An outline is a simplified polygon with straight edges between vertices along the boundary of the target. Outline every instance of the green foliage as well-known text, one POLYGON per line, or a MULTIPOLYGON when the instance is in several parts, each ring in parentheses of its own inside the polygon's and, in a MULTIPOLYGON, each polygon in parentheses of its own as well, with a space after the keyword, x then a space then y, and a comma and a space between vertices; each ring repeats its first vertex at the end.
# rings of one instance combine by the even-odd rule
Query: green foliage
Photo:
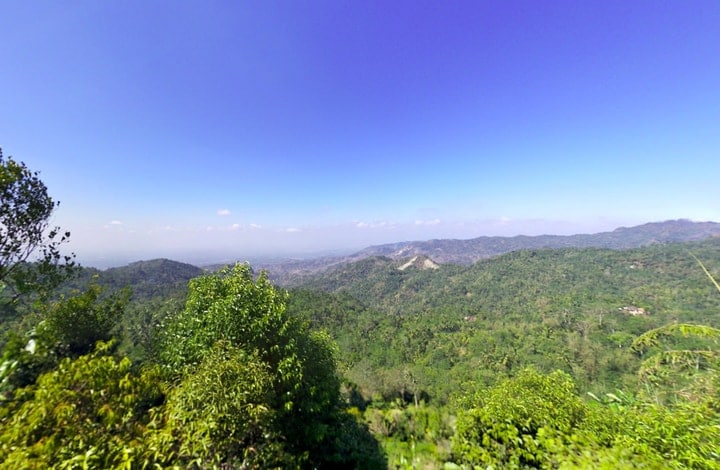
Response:
POLYGON ((96 286, 79 295, 49 304, 31 339, 18 335, 9 342, 13 354, 3 364, 11 365, 6 380, 26 371, 28 387, 16 390, 0 408, 0 468, 303 468, 324 467, 381 469, 386 463, 379 445, 356 415, 347 412, 342 406, 335 366, 335 347, 327 334, 309 330, 305 324, 285 313, 285 294, 272 286, 263 274, 255 280, 248 266, 241 265, 192 281, 185 310, 163 318, 159 366, 132 367, 129 359, 109 356, 110 345, 98 341, 96 353, 77 356, 116 327, 128 297, 127 293, 103 297, 96 286), (70 356, 58 362, 60 355, 70 356))
POLYGON ((325 468, 354 468, 358 470, 372 470, 388 468, 388 463, 386 457, 377 440, 370 432, 367 425, 361 421, 359 410, 351 408, 347 411, 341 411, 335 420, 330 423, 328 429, 329 438, 319 452, 323 457, 325 468))
POLYGON ((699 265, 703 271, 710 280, 717 290, 720 292, 720 285, 712 274, 702 262, 699 258, 691 252, 689 252, 690 254, 696 261, 699 265))
MULTIPOLYGON (((328 334, 311 331, 295 317, 289 316, 285 310, 286 294, 274 288, 263 272, 255 280, 249 266, 240 264, 211 275, 191 280, 185 309, 167 322, 160 359, 168 377, 180 379, 181 402, 195 396, 191 403, 206 401, 214 408, 208 411, 209 422, 199 422, 202 415, 188 409, 174 407, 178 415, 167 419, 195 424, 188 430, 191 434, 178 436, 180 449, 197 439, 203 447, 229 453, 212 454, 213 462, 252 462, 254 458, 275 465, 273 458, 309 466, 318 465, 329 459, 337 462, 338 454, 331 450, 342 443, 331 432, 344 422, 339 393, 339 381, 335 369, 335 350, 328 334), (226 373, 240 382, 226 391, 206 386, 216 373, 226 373), (237 419, 243 421, 221 421, 242 403, 253 404, 245 411, 253 413, 243 418, 242 413, 237 419), (221 364, 218 354, 228 361, 221 364), (245 365, 231 364, 241 360, 245 365), (257 373, 256 381, 250 377, 257 373)), ((346 465, 360 464, 345 460, 346 465)))
POLYGON ((40 179, 37 172, 30 171, 23 162, 18 163, 11 158, 4 159, 0 148, 0 285, 7 285, 13 297, 54 287, 71 272, 74 265, 73 256, 63 256, 60 252, 60 246, 69 240, 70 232, 61 232, 60 227, 50 227, 49 223, 52 213, 58 204, 48 195, 46 186, 40 179), (36 256, 39 261, 35 263, 28 263, 33 260, 36 256))
MULTIPOLYGON (((596 468, 638 468, 683 468, 716 469, 720 460, 720 410, 717 405, 720 396, 716 389, 700 399, 685 400, 680 398, 670 405, 645 402, 641 399, 612 395, 612 400, 600 407, 593 407, 591 417, 571 438, 571 445, 559 451, 558 457, 564 464, 561 468, 591 467, 596 468)), ((713 380, 717 382, 720 378, 716 375, 713 380)))
POLYGON ((121 322, 116 328, 122 340, 118 348, 120 352, 126 355, 135 363, 139 364, 156 362, 162 346, 163 330, 163 321, 173 317, 183 309, 184 295, 177 292, 165 298, 161 297, 141 300, 133 296, 125 309, 121 322))
POLYGON ((97 341, 108 341, 114 337, 114 328, 122 317, 127 301, 128 293, 124 291, 107 296, 102 296, 102 289, 96 285, 90 285, 86 291, 45 304, 38 303, 32 328, 25 334, 11 333, 4 347, 2 359, 0 363, 0 393, 7 395, 16 388, 32 384, 41 373, 51 370, 62 359, 66 357, 74 358, 92 351, 97 341))
POLYGON ((20 390, 16 395, 16 401, 3 406, 0 416, 0 469, 38 468, 132 468, 137 458, 143 451, 140 443, 148 423, 149 409, 159 403, 162 397, 156 377, 150 374, 133 375, 128 359, 118 360, 106 354, 110 345, 100 343, 96 352, 74 359, 67 358, 60 362, 58 368, 41 376, 36 387, 20 390))
POLYGON ((682 324, 670 324, 649 331, 641 335, 633 342, 632 347, 636 351, 642 352, 654 347, 659 346, 665 339, 681 336, 686 338, 690 336, 695 336, 707 338, 720 338, 720 329, 710 327, 704 325, 682 324))
POLYGON ((80 289, 91 282, 95 283, 105 288, 109 291, 115 291, 130 287, 132 291, 131 300, 141 302, 160 298, 164 299, 186 293, 188 282, 194 278, 205 274, 204 270, 192 265, 165 259, 155 259, 151 260, 134 262, 127 265, 100 270, 94 268, 82 267, 77 270, 77 275, 60 286, 61 293, 66 293, 74 289, 80 289))
MULTIPOLYGON (((713 409, 709 402, 697 403, 686 402, 675 406, 648 405, 636 410, 630 421, 632 428, 616 437, 620 446, 643 452, 650 449, 665 459, 667 467, 688 468, 717 469, 720 462, 720 416, 717 409, 713 409)), ((716 394, 711 400, 716 403, 720 395, 716 394)))
POLYGON ((510 253, 465 267, 445 265, 436 270, 398 269, 404 262, 378 257, 333 268, 305 278, 301 287, 290 291, 289 311, 330 332, 340 347, 340 366, 368 402, 376 393, 391 401, 400 396, 411 403, 415 394, 437 405, 445 404, 465 384, 491 385, 531 365, 544 372, 559 369, 571 374, 582 391, 635 388, 640 360, 630 347, 635 336, 669 323, 697 323, 720 328, 717 315, 720 299, 688 252, 689 248, 710 265, 720 265, 720 238, 700 242, 660 245, 624 251, 592 249, 528 250, 510 253), (633 307, 643 307, 647 315, 632 315, 633 307))
POLYGON ((319 333, 311 333, 299 322, 285 313, 285 294, 275 289, 263 273, 255 281, 248 265, 238 265, 214 275, 206 275, 191 281, 185 310, 168 324, 162 360, 175 374, 182 373, 188 366, 191 373, 217 341, 223 340, 256 356, 273 371, 274 407, 293 424, 285 430, 305 434, 317 432, 317 436, 304 436, 311 440, 323 437, 322 425, 313 431, 313 414, 333 409, 339 388, 339 381, 335 375, 334 354, 329 338, 319 333))
POLYGON ((37 330, 38 338, 42 341, 46 342, 55 355, 62 357, 75 357, 90 352, 97 341, 107 341, 113 337, 113 330, 122 318, 130 295, 129 290, 123 290, 103 297, 103 288, 92 284, 85 291, 69 297, 64 297, 45 306, 41 315, 43 319, 37 330))
POLYGON ((720 367, 720 329, 703 325, 683 324, 674 323, 648 331, 636 338, 631 348, 645 358, 638 372, 639 380, 653 399, 661 401, 668 399, 677 399, 679 395, 691 396, 704 395, 707 391, 703 386, 706 382, 702 380, 707 374, 716 375, 720 367))
MULTIPOLYGON (((219 340, 225 340, 234 345, 243 345, 259 352, 264 360, 276 367, 280 366, 283 359, 291 359, 292 352, 286 349, 293 346, 289 340, 299 327, 285 315, 285 295, 271 284, 266 275, 262 274, 255 281, 249 266, 239 264, 231 268, 225 268, 216 274, 201 276, 190 281, 185 309, 166 324, 165 349, 160 358, 173 374, 181 374, 185 367, 198 365, 207 351, 219 340)), ((283 374, 293 374, 293 366, 285 368, 283 374)))
POLYGON ((14 391, 18 388, 33 384, 39 375, 52 369, 57 365, 57 358, 44 351, 38 351, 36 340, 15 332, 10 332, 4 346, 2 358, 0 362, 0 402, 11 399, 14 391))
POLYGON ((178 385, 169 394, 164 415, 165 424, 161 432, 151 438, 150 447, 156 446, 162 449, 161 455, 167 456, 172 463, 183 467, 216 468, 221 466, 242 467, 274 467, 293 462, 290 455, 285 453, 272 428, 276 412, 273 408, 272 376, 266 365, 258 358, 221 340, 205 356, 204 360, 192 374, 186 375, 178 385))
MULTIPOLYGON (((460 412, 453 448, 455 462, 475 467, 528 468, 679 468, 716 469, 720 460, 720 411, 717 388, 702 400, 678 401, 672 406, 647 403, 622 393, 607 395, 608 399, 592 405, 582 402, 574 392, 574 384, 568 376, 558 372, 548 375, 540 375, 533 371, 525 371, 516 378, 502 382, 486 392, 479 391, 461 402, 470 409, 460 412)), ((720 379, 717 375, 712 378, 716 385, 720 379)))
POLYGON ((388 462, 392 468, 415 468, 436 467, 450 457, 450 439, 454 432, 454 419, 447 410, 424 404, 404 406, 397 400, 391 403, 383 402, 375 403, 366 409, 364 413, 364 419, 375 436, 379 438, 388 456, 388 462))
POLYGON ((101 287, 101 298, 109 297, 107 293, 117 296, 121 294, 129 297, 126 305, 114 328, 114 335, 120 338, 119 351, 132 359, 134 363, 140 364, 156 360, 160 347, 164 319, 173 317, 183 309, 187 293, 188 282, 195 277, 204 274, 203 270, 191 265, 162 259, 131 263, 126 266, 101 271, 88 267, 79 268, 75 277, 63 283, 57 290, 56 295, 60 298, 72 296, 79 290, 87 290, 89 285, 101 287))
POLYGON ((552 458, 548 448, 557 439, 561 440, 584 421, 587 413, 586 405, 576 396, 574 383, 568 375, 559 371, 546 376, 527 368, 514 378, 502 382, 485 392, 479 392, 466 403, 467 411, 459 413, 453 452, 461 462, 476 466, 508 466, 516 468, 550 465, 552 458))

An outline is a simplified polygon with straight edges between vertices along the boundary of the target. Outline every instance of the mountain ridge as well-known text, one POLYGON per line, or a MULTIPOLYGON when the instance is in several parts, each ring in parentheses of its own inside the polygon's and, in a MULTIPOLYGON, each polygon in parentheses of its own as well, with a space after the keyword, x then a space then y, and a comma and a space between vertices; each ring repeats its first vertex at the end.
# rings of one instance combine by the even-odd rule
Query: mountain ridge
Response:
POLYGON ((422 254, 431 257, 435 262, 468 265, 480 260, 519 249, 564 248, 596 248, 625 249, 636 248, 656 243, 665 243, 700 240, 714 236, 720 236, 720 223, 710 222, 695 222, 685 219, 653 222, 631 227, 620 227, 608 232, 600 232, 592 234, 558 235, 539 235, 535 236, 519 235, 510 237, 498 236, 482 236, 470 239, 437 239, 425 241, 401 242, 371 246, 353 255, 362 257, 377 255, 400 259, 422 254))
POLYGON ((424 256, 439 264, 455 264, 467 266, 484 259, 523 249, 598 248, 603 248, 619 250, 637 248, 654 244, 694 241, 720 236, 720 223, 710 221, 696 222, 684 218, 659 222, 652 222, 632 227, 619 227, 611 231, 591 234, 555 235, 482 236, 470 239, 436 239, 424 241, 405 241, 371 246, 347 256, 324 257, 305 260, 292 260, 269 263, 258 263, 255 267, 269 272, 273 281, 281 285, 293 282, 298 277, 316 273, 344 263, 349 263, 372 257, 385 257, 395 260, 408 260, 416 256, 424 256))
MULTIPOLYGON (((638 248, 648 245, 701 240, 720 236, 720 223, 708 221, 704 222, 695 222, 685 219, 658 221, 630 227, 619 227, 611 231, 590 234, 552 235, 481 236, 470 239, 436 239, 421 241, 406 241, 370 246, 352 254, 343 256, 325 256, 302 259, 285 259, 252 262, 253 269, 267 271, 272 281, 281 286, 296 283, 299 278, 318 273, 337 266, 370 258, 379 257, 408 262, 414 258, 427 266, 434 264, 452 264, 468 266, 485 259, 524 249, 605 248, 618 250, 638 248)), ((160 283, 169 282, 183 282, 204 272, 218 269, 222 265, 198 266, 191 264, 159 258, 154 260, 138 261, 123 266, 94 271, 107 279, 109 284, 119 285, 123 281, 147 271, 155 273, 151 277, 160 283), (163 279, 165 270, 179 274, 176 279, 163 279)))

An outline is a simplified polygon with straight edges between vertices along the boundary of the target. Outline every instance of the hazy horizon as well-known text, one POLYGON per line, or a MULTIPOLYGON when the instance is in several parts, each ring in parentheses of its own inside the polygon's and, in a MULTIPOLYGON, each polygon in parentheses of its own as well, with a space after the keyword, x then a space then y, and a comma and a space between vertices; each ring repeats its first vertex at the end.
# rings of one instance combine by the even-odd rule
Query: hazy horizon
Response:
MULTIPOLYGON (((424 239, 406 239, 388 240, 355 247, 348 246, 318 250, 294 251, 283 250, 264 252, 243 252, 241 247, 236 249, 210 250, 163 251, 131 252, 117 254, 109 257, 100 252, 95 256, 80 255, 78 259, 84 266, 102 269, 121 266, 134 262, 163 258, 195 265, 200 267, 213 266, 238 262, 249 262, 253 264, 270 264, 274 262, 282 262, 294 259, 305 260, 336 256, 347 256, 373 246, 407 242, 420 242, 435 239, 452 239, 465 240, 483 237, 493 237, 540 236, 544 235, 557 236, 588 235, 609 232, 622 228, 628 228, 646 224, 667 222, 671 220, 664 221, 651 221, 631 226, 623 225, 604 230, 588 232, 557 233, 540 231, 536 233, 494 234, 483 234, 470 237, 435 237, 424 239)), ((700 223, 704 222, 719 223, 715 221, 704 220, 676 219, 700 223)))
POLYGON ((0 69, 0 145, 4 153, 38 171, 53 198, 62 202, 52 221, 72 233, 70 248, 81 262, 191 256, 256 258, 306 255, 409 240, 489 236, 594 233, 651 222, 684 218, 701 221, 720 219, 720 157, 720 92, 720 3, 713 1, 676 2, 464 1, 449 3, 417 2, 142 2, 7 2, 1 18, 0 69))

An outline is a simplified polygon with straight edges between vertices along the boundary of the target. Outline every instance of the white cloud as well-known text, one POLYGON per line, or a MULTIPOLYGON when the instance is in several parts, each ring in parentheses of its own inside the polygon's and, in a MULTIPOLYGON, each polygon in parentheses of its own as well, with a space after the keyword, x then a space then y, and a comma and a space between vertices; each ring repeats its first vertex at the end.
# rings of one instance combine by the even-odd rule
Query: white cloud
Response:
POLYGON ((428 220, 417 220, 415 221, 415 225, 419 225, 430 226, 439 225, 441 222, 441 220, 437 218, 436 219, 428 220))
POLYGON ((237 230, 241 228, 243 226, 239 225, 241 224, 235 223, 230 226, 231 230, 237 230))
POLYGON ((110 229, 123 230, 124 228, 124 223, 118 220, 113 220, 108 223, 104 225, 103 226, 104 229, 110 229))
POLYGON ((222 216, 227 216, 231 215, 231 211, 228 209, 224 208, 222 209, 218 209, 217 211, 217 215, 222 216))
POLYGON ((249 224, 250 228, 257 229, 261 229, 262 227, 261 225, 253 223, 249 224))
POLYGON ((360 221, 355 223, 355 227, 358 228, 362 229, 369 228, 369 229, 380 228, 388 227, 389 226, 388 222, 384 221, 374 222, 369 223, 367 222, 360 221))
POLYGON ((290 233, 294 233, 301 232, 302 230, 298 228, 293 227, 285 229, 286 232, 290 233))

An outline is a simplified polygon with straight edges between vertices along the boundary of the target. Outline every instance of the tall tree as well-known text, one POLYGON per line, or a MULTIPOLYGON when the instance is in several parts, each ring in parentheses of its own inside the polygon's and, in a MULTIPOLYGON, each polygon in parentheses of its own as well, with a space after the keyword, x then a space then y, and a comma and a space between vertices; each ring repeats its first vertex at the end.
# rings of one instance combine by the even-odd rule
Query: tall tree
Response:
POLYGON ((59 247, 69 241, 70 233, 50 224, 50 217, 59 204, 48 195, 47 188, 40 178, 38 172, 32 172, 23 162, 17 162, 10 157, 4 158, 0 148, 0 287, 7 287, 12 298, 30 292, 35 292, 44 287, 53 287, 63 279, 74 266, 73 255, 62 255, 59 247))
POLYGON ((165 329, 160 360, 169 378, 181 383, 169 401, 168 429, 184 428, 184 433, 172 432, 172 438, 177 448, 171 451, 180 458, 200 458, 202 465, 243 465, 251 467, 272 468, 335 466, 339 468, 381 468, 370 464, 384 461, 372 439, 360 439, 368 432, 347 415, 341 404, 335 358, 335 347, 327 334, 310 330, 304 322, 286 312, 287 294, 273 286, 264 272, 255 278, 249 265, 238 264, 219 272, 199 277, 190 281, 186 309, 169 319, 165 329), (357 442, 349 442, 337 434, 341 430, 357 442), (203 442, 201 450, 189 444, 203 442))

